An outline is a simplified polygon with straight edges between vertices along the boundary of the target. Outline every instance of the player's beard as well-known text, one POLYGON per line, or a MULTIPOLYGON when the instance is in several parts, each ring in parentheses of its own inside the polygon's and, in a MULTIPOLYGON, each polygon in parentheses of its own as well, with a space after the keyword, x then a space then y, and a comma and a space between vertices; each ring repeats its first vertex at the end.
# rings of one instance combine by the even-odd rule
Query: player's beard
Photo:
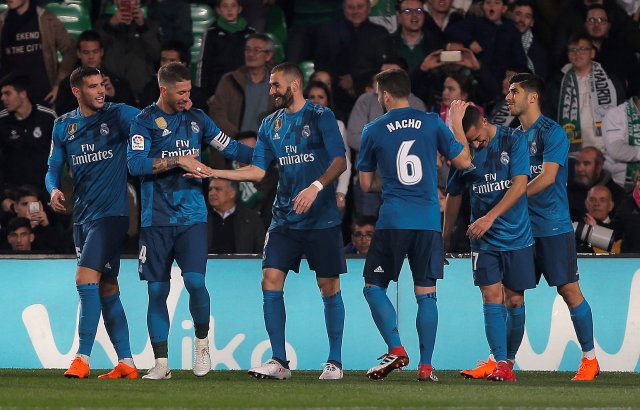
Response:
POLYGON ((291 106, 293 104, 294 98, 292 91, 290 86, 288 86, 286 91, 285 94, 275 94, 273 95, 275 102, 276 108, 287 108, 291 106), (280 103, 278 104, 277 99, 279 98, 280 99, 280 103))

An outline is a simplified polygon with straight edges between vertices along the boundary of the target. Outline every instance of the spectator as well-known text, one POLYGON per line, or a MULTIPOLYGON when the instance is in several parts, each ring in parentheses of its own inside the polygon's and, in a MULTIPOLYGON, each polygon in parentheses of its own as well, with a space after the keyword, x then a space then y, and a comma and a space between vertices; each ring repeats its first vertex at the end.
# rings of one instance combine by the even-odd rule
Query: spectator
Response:
POLYGON ((633 178, 640 167, 640 101, 637 91, 634 96, 622 104, 610 109, 606 114, 603 123, 603 137, 606 150, 604 167, 612 174, 614 180, 618 185, 630 189, 634 186, 633 178))
POLYGON ((75 60, 73 41, 59 19, 52 13, 42 7, 36 6, 36 2, 32 0, 7 0, 8 11, 0 15, 0 41, 2 45, 0 53, 0 76, 15 73, 25 74, 31 81, 28 91, 32 101, 36 103, 46 103, 51 105, 55 102, 59 87, 59 83, 72 71, 75 60), (62 61, 58 61, 58 53, 62 54, 62 61))
POLYGON ((43 204, 38 198, 38 194, 33 187, 23 186, 17 190, 15 197, 14 210, 14 216, 28 219, 33 233, 35 237, 33 248, 41 250, 50 250, 56 252, 64 250, 58 234, 52 225, 43 204))
POLYGON ((7 241, 10 247, 10 251, 14 253, 27 253, 32 251, 32 246, 35 239, 29 220, 21 217, 15 217, 8 222, 7 229, 7 241))
POLYGON ((500 83, 504 77, 506 68, 511 65, 526 66, 526 57, 522 45, 520 33, 512 22, 502 16, 507 10, 506 0, 483 0, 482 7, 484 17, 468 16, 463 20, 451 25, 447 28, 447 33, 453 39, 460 41, 477 55, 480 61, 491 73, 496 84, 500 83))
POLYGON ((289 30, 286 52, 287 60, 296 64, 306 60, 312 60, 314 56, 313 54, 316 47, 316 41, 317 31, 324 25, 329 23, 339 17, 342 11, 342 0, 325 0, 321 1, 313 0, 297 0, 293 2, 293 13, 292 24, 289 30))
MULTIPOLYGON (((471 102, 474 94, 473 84, 471 78, 460 73, 451 73, 444 81, 442 96, 438 111, 441 118, 451 130, 451 119, 449 113, 449 109, 452 101, 457 100, 467 101, 471 102)), ((482 115, 484 115, 484 111, 482 107, 478 107, 482 115)), ((472 102, 471 105, 475 105, 472 102)))
POLYGON ((144 87, 151 78, 155 77, 155 63, 158 59, 161 40, 161 32, 157 23, 144 17, 143 13, 138 0, 130 0, 126 3, 122 0, 114 0, 117 7, 115 14, 102 16, 94 23, 94 28, 103 40, 105 49, 104 64, 111 72, 122 78, 128 79, 136 98, 142 93, 144 87))
POLYGON ((595 60, 601 63, 606 72, 616 76, 623 82, 625 90, 635 90, 640 82, 637 77, 640 71, 640 67, 636 53, 633 52, 624 38, 615 38, 611 33, 612 23, 608 17, 608 13, 604 6, 595 4, 589 7, 584 25, 585 30, 596 50, 595 60))
MULTIPOLYGON (((272 217, 272 205, 275 199, 278 181, 278 170, 274 162, 267 170, 264 178, 259 182, 244 181, 239 183, 239 196, 237 200, 239 203, 259 213, 262 219, 265 230, 269 227, 272 217)), ((241 132, 236 135, 236 140, 241 143, 250 147, 255 148, 257 141, 257 133, 250 131, 245 132, 241 132)), ((232 169, 237 169, 242 167, 248 165, 237 161, 232 161, 232 169)))
POLYGON ((610 250, 598 248, 577 238, 577 252, 582 253, 604 253, 608 252, 616 254, 621 252, 621 233, 615 229, 615 225, 611 218, 612 211, 615 205, 611 197, 611 193, 607 187, 602 185, 596 185, 589 190, 585 201, 585 205, 587 212, 584 218, 585 223, 592 226, 600 226, 614 230, 613 236, 614 242, 610 250))
POLYGON ((327 71, 319 70, 315 70, 311 75, 309 79, 309 81, 319 81, 324 83, 331 89, 333 83, 331 74, 327 71))
POLYGON ((318 32, 315 60, 315 69, 330 71, 334 81, 332 89, 334 98, 336 117, 343 120, 347 118, 350 110, 357 96, 355 82, 363 76, 369 77, 379 68, 383 61, 385 48, 389 34, 383 27, 368 21, 370 10, 370 4, 368 0, 344 0, 342 17, 322 27, 318 32))
MULTIPOLYGON (((311 81, 307 86, 304 92, 304 96, 313 103, 326 107, 332 108, 332 101, 330 88, 325 83, 317 81, 311 81)), ((346 198, 351 177, 352 165, 350 150, 346 150, 346 170, 339 176, 336 189, 336 202, 341 215, 344 215, 346 203, 346 198)), ((347 145, 347 132, 344 124, 341 120, 337 120, 339 130, 346 148, 347 145)))
POLYGON ((352 226, 351 241, 344 248, 345 254, 349 254, 366 255, 368 251, 375 231, 376 217, 364 215, 365 216, 358 216, 352 226))
POLYGON ((624 199, 617 209, 615 215, 616 225, 622 233, 622 238, 621 253, 640 253, 640 170, 637 170, 633 177, 633 190, 624 199))
POLYGON ((423 32, 423 28, 425 20, 425 12, 423 6, 423 0, 402 0, 398 5, 397 19, 399 26, 395 33, 390 36, 388 45, 385 53, 387 57, 397 57, 402 58, 406 61, 408 71, 411 71, 421 64, 425 57, 430 53, 440 48, 438 43, 432 38, 428 36, 423 32))
POLYGON ((547 53, 544 47, 533 33, 533 29, 535 22, 536 14, 535 3, 531 0, 519 0, 514 3, 513 12, 513 17, 515 25, 521 35, 521 42, 526 58, 526 66, 530 72, 539 75, 545 80, 549 74, 547 53))
MULTIPOLYGON (((178 41, 167 41, 161 46, 160 57, 160 67, 173 62, 178 62, 189 68, 191 56, 189 48, 184 44, 178 41)), ((154 77, 146 84, 140 97, 139 107, 147 107, 158 100, 160 93, 158 85, 157 78, 154 77)), ((207 94, 199 87, 192 84, 190 94, 190 98, 194 107, 206 111, 208 110, 207 98, 211 94, 207 94)))
POLYGON ((396 10, 398 1, 396 0, 378 0, 371 3, 371 7, 368 20, 373 23, 379 25, 384 28, 390 33, 394 33, 398 27, 398 23, 396 10))
POLYGON ((242 10, 239 0, 219 0, 215 9, 218 16, 216 20, 203 37, 199 59, 197 64, 196 83, 205 93, 209 97, 213 95, 222 76, 226 73, 237 69, 245 63, 244 45, 248 36, 255 33, 255 29, 247 25, 246 21, 240 14, 242 10))
POLYGON ((600 150, 604 150, 601 127, 606 112, 617 104, 617 99, 624 96, 624 92, 615 78, 608 75, 600 64, 594 60, 595 50, 590 40, 586 35, 581 34, 572 38, 568 44, 568 57, 570 62, 562 70, 563 76, 560 84, 557 115, 559 124, 563 127, 570 141, 570 151, 575 152, 585 147, 594 146, 600 150))
POLYGON ((215 254, 254 254, 261 253, 264 246, 265 236, 265 231, 258 213, 247 208, 237 203, 238 191, 238 182, 222 179, 212 179, 209 184, 208 203, 210 207, 208 229, 209 244, 208 252, 215 254))
POLYGON ((146 0, 149 19, 159 24, 161 31, 163 41, 178 41, 189 47, 193 44, 193 24, 191 16, 191 7, 189 1, 185 0, 146 0))
POLYGON ((44 193, 44 177, 47 171, 47 160, 51 145, 51 135, 56 114, 50 109, 40 105, 33 105, 31 101, 27 90, 29 81, 26 76, 10 74, 0 81, 1 100, 5 108, 0 113, 0 186, 14 189, 23 184, 32 185, 44 193), (2 174, 4 174, 4 185, 2 185, 2 174))
POLYGON ((604 162, 604 156, 601 151, 594 147, 586 147, 577 153, 575 160, 573 178, 568 182, 567 189, 570 213, 572 221, 582 221, 587 211, 585 204, 587 198, 587 194, 592 187, 601 185, 607 187, 615 204, 620 204, 625 194, 623 189, 613 181, 609 172, 603 168, 604 162))
POLYGON ((245 65, 238 69, 223 75, 216 89, 214 97, 210 102, 210 108, 209 113, 219 127, 228 135, 233 137, 240 131, 252 131, 256 132, 263 118, 273 111, 274 105, 273 99, 269 97, 269 64, 273 56, 274 45, 272 41, 267 35, 258 33, 249 36, 244 47, 245 65))
POLYGON ((450 24, 454 24, 464 19, 464 16, 453 7, 453 0, 427 0, 425 6, 427 13, 425 17, 424 32, 429 42, 433 43, 436 49, 444 49, 447 42, 447 38, 445 31, 450 24))
MULTIPOLYGON (((108 71, 102 64, 104 53, 103 44, 99 34, 92 30, 88 30, 81 33, 77 41, 77 54, 80 65, 86 67, 97 68, 102 72, 105 84, 105 100, 108 102, 118 102, 130 105, 135 105, 135 100, 130 86, 127 80, 116 75, 108 71)), ((78 107, 77 100, 71 91, 70 76, 61 81, 56 104, 56 109, 61 115, 74 110, 78 107)))

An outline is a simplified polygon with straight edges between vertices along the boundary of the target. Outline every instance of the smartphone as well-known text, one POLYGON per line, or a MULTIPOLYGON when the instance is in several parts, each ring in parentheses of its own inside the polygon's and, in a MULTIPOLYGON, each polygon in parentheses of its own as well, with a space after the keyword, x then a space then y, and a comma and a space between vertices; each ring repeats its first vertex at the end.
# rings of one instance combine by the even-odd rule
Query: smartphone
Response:
POLYGON ((121 0, 119 9, 123 14, 130 15, 132 14, 132 4, 131 0, 121 0))
POLYGON ((40 211, 40 206, 39 202, 29 202, 28 205, 28 212, 31 214, 35 213, 40 211))
POLYGON ((443 62, 460 62, 462 59, 462 55, 461 51, 442 51, 440 55, 440 61, 443 62))

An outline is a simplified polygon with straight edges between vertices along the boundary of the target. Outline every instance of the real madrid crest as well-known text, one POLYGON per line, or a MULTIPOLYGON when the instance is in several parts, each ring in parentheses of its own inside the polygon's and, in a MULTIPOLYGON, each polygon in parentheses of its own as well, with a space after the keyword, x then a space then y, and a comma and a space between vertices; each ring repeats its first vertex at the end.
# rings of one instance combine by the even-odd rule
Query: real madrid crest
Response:
POLYGON ((276 118, 274 125, 274 131, 279 131, 282 125, 282 121, 281 118, 276 118))
POLYGON ((42 135, 42 131, 40 127, 38 126, 36 126, 33 131, 33 137, 36 138, 40 138, 42 135))
POLYGON ((100 126, 100 134, 104 136, 105 136, 109 133, 109 129, 107 124, 106 123, 102 123, 100 126))
POLYGON ((165 119, 162 117, 157 117, 155 120, 156 125, 161 129, 163 129, 163 130, 167 128, 167 124, 166 119, 165 119))
POLYGON ((537 152, 537 145, 535 141, 534 141, 530 144, 529 149, 531 155, 538 153, 537 152))
POLYGON ((308 138, 311 134, 310 128, 309 125, 304 125, 302 131, 302 136, 306 138, 308 138))
POLYGON ((198 124, 196 122, 192 121, 191 124, 191 128, 194 133, 199 133, 200 130, 198 124))
POLYGON ((69 126, 68 130, 68 134, 70 135, 74 135, 77 130, 77 123, 71 123, 69 126))
POLYGON ((510 160, 509 156, 507 152, 503 151, 501 154, 500 158, 500 162, 504 165, 508 165, 510 160))

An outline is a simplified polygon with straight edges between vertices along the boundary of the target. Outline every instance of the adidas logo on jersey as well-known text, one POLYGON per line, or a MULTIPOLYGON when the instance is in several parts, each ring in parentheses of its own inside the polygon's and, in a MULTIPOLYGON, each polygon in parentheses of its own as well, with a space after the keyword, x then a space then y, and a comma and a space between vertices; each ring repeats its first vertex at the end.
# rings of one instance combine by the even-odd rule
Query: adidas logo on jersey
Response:
POLYGON ((374 269, 374 273, 384 273, 384 269, 380 266, 378 266, 378 267, 374 269))
POLYGON ((171 134, 171 131, 167 129, 164 129, 162 135, 163 137, 168 135, 171 134))

